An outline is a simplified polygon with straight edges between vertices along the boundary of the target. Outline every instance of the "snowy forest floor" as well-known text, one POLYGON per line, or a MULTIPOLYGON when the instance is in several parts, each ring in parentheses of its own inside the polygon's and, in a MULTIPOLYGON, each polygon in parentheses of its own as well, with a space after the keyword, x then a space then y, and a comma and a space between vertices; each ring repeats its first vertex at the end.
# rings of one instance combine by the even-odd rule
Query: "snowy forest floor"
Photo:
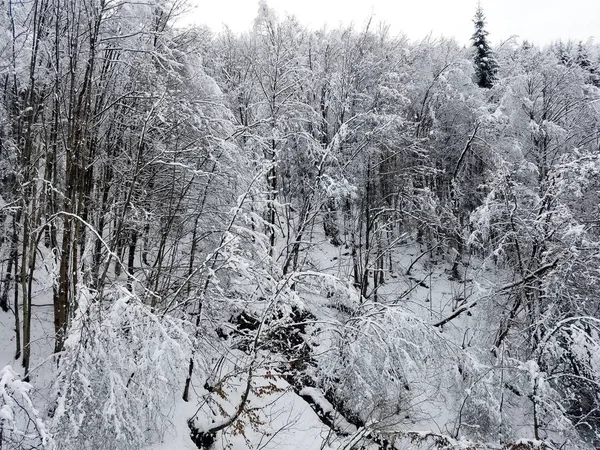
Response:
MULTIPOLYGON (((433 327, 449 348, 468 350, 471 345, 489 334, 486 294, 488 287, 499 285, 506 274, 488 267, 478 260, 463 261, 459 269, 460 279, 452 279, 450 264, 433 251, 413 243, 404 243, 393 252, 392 271, 386 271, 384 284, 378 287, 377 303, 390 308, 397 308, 429 325, 438 324, 459 310, 465 311, 444 325, 433 327)), ((267 376, 261 379, 258 374, 255 384, 272 388, 262 396, 251 395, 247 409, 257 412, 255 423, 240 432, 219 436, 215 443, 215 449, 299 449, 306 450, 350 448, 352 440, 361 434, 361 430, 346 421, 335 409, 319 389, 306 388, 300 393, 281 377, 267 376), (332 420, 337 433, 319 417, 318 412, 332 420)), ((426 437, 449 436, 456 430, 456 397, 470 393, 458 393, 441 380, 424 380, 423 387, 430 383, 431 393, 425 386, 415 400, 420 403, 418 417, 406 417, 395 426, 406 437, 395 441, 395 449, 429 448, 437 442, 426 437), (418 445, 416 436, 423 439, 418 445)), ((47 404, 47 397, 56 369, 56 360, 52 355, 53 335, 52 287, 41 277, 34 281, 33 307, 32 368, 30 375, 36 404, 47 404)), ((327 324, 348 322, 352 310, 360 306, 331 293, 319 283, 299 287, 299 294, 311 314, 316 318, 311 334, 306 339, 315 341, 324 354, 331 350, 331 334, 327 324)), ((204 380, 194 379, 192 397, 188 403, 174 398, 171 410, 163 413, 169 420, 163 440, 147 450, 195 449, 186 421, 199 410, 198 405, 205 391, 200 387, 204 380)), ((351 280, 352 260, 345 246, 335 247, 324 241, 314 247, 306 264, 312 273, 327 274, 343 280, 351 280)), ((17 371, 21 363, 14 360, 14 317, 3 313, 0 317, 0 339, 5 343, 0 352, 0 366, 10 364, 17 371)), ((435 361, 438 370, 447 372, 446 381, 452 379, 458 367, 451 361, 435 361)), ((234 382, 228 396, 232 409, 244 388, 240 378, 237 393, 234 382)), ((523 437, 530 437, 531 424, 523 411, 523 437)), ((423 354, 437 355, 434 348, 421 348, 423 354)), ((372 448, 382 448, 374 443, 372 448)))

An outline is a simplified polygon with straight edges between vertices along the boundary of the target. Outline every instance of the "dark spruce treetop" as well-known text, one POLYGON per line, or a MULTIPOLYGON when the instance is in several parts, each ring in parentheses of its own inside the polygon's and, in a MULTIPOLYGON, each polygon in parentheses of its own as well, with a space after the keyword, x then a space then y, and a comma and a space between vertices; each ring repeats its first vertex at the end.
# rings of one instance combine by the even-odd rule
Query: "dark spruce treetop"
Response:
POLYGON ((474 58, 476 82, 481 88, 491 88, 496 80, 498 65, 487 39, 488 33, 485 29, 485 17, 480 3, 478 3, 477 9, 473 21, 475 25, 475 32, 471 38, 475 51, 474 58))

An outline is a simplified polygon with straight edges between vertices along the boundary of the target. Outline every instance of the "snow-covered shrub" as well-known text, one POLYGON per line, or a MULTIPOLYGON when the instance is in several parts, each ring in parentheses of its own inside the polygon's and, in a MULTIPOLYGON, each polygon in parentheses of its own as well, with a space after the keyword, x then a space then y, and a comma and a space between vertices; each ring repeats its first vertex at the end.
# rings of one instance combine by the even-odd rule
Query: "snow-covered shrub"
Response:
POLYGON ((5 366, 0 372, 0 448, 25 450, 32 449, 54 449, 54 442, 32 401, 29 395, 32 387, 29 383, 22 381, 17 373, 9 366, 5 366))
POLYGON ((82 288, 77 312, 69 331, 59 366, 59 375, 55 384, 56 402, 54 406, 52 429, 63 449, 140 449, 147 442, 158 439, 169 424, 174 403, 181 395, 191 352, 191 341, 185 324, 168 316, 159 317, 135 296, 124 290, 117 292, 112 299, 106 297, 100 300, 82 288))
POLYGON ((317 357, 323 377, 322 386, 345 412, 354 415, 355 422, 376 423, 387 426, 407 420, 413 423, 419 420, 422 413, 420 406, 424 402, 439 399, 440 387, 445 377, 441 365, 444 360, 452 357, 444 340, 437 330, 418 317, 398 307, 391 307, 374 303, 363 304, 357 315, 340 326, 332 350, 317 357))

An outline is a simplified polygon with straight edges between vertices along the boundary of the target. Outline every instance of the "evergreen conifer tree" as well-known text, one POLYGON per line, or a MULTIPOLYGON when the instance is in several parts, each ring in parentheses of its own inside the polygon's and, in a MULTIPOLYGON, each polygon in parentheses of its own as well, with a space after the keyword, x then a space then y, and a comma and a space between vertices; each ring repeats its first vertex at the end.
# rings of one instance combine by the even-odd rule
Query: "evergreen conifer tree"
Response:
POLYGON ((576 60, 575 61, 579 67, 581 67, 587 74, 587 83, 592 84, 597 87, 600 87, 600 70, 598 64, 594 64, 590 58, 586 48, 585 48, 584 44, 580 41, 578 45, 576 60))
POLYGON ((592 64, 589 57, 586 49, 581 41, 578 44, 577 54, 576 61, 579 66, 585 70, 589 71, 592 67, 592 64))
POLYGON ((476 81, 480 88, 491 88, 495 82, 498 69, 498 65, 487 39, 488 33, 485 28, 486 23, 484 14, 480 3, 478 3, 476 13, 473 21, 475 25, 475 32, 471 38, 475 52, 474 58, 476 81))
POLYGON ((565 66, 571 66, 573 62, 572 51, 572 45, 570 40, 566 44, 559 40, 554 46, 554 53, 555 53, 559 63, 565 66))

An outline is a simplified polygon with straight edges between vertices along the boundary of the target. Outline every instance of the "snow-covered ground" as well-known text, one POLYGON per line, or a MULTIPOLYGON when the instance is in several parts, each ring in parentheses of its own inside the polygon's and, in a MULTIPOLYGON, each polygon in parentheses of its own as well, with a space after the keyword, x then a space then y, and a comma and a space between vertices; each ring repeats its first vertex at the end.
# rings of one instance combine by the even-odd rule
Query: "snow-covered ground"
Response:
MULTIPOLYGON (((393 272, 385 274, 385 283, 378 289, 378 303, 360 303, 349 283, 351 276, 351 258, 347 249, 323 242, 312 249, 307 274, 299 284, 298 293, 305 306, 317 319, 311 328, 313 336, 305 336, 321 356, 316 358, 326 366, 329 352, 336 350, 336 334, 352 323, 352 311, 376 315, 378 320, 392 320, 384 325, 392 328, 385 330, 389 335, 404 339, 402 331, 393 327, 412 327, 419 332, 425 329, 422 342, 405 344, 420 346, 415 357, 431 355, 432 360, 413 363, 410 355, 405 358, 407 366, 399 368, 411 390, 406 409, 391 420, 368 423, 362 429, 350 424, 336 411, 319 387, 306 387, 297 394, 283 378, 272 374, 265 377, 263 372, 254 375, 252 392, 243 419, 227 433, 218 433, 214 449, 317 450, 351 448, 353 443, 385 423, 388 431, 394 430, 395 449, 410 449, 431 448, 432 443, 457 431, 457 408, 470 394, 469 390, 461 393, 454 384, 458 378, 457 361, 463 361, 473 343, 487 335, 489 326, 478 312, 487 310, 487 289, 504 275, 500 272, 489 270, 478 260, 467 261, 460 267, 461 280, 450 279, 450 265, 432 252, 427 253, 417 244, 406 244, 394 249, 393 272), (473 306, 443 326, 431 327, 461 307, 473 303, 473 306), (315 409, 332 417, 337 433, 320 418, 315 409), (437 354, 461 355, 435 360, 437 354)), ((52 355, 53 339, 52 286, 39 278, 35 283, 32 325, 33 335, 32 344, 31 383, 34 388, 32 396, 36 404, 48 406, 48 393, 55 375, 56 365, 52 355)), ((169 420, 162 441, 150 446, 147 450, 195 449, 187 423, 190 418, 197 417, 196 424, 209 430, 211 423, 202 424, 205 391, 200 387, 204 380, 195 379, 190 401, 176 400, 171 410, 165 413, 169 420)), ((14 320, 11 314, 0 314, 0 338, 5 344, 0 350, 0 366, 11 365, 18 370, 21 362, 14 359, 14 320)), ((244 389, 244 380, 241 376, 236 382, 229 383, 227 396, 219 401, 219 409, 232 415, 244 389)), ((380 367, 379 355, 372 355, 373 368, 380 367)), ((456 448, 469 448, 466 442, 452 441, 456 448)), ((471 362, 474 366, 485 363, 476 358, 474 353, 471 362)), ((366 320, 360 324, 368 329, 373 325, 366 320)), ((368 393, 356 392, 357 398, 368 393)))
MULTIPOLYGON (((460 315, 444 326, 435 329, 449 348, 467 348, 478 335, 487 331, 488 326, 477 313, 479 308, 485 308, 485 291, 504 274, 485 269, 479 260, 467 262, 461 268, 462 280, 450 280, 450 263, 437 260, 430 252, 422 256, 423 250, 419 245, 407 244, 395 250, 393 260, 394 272, 385 274, 385 284, 379 288, 378 299, 381 304, 404 311, 427 324, 433 324, 450 315, 459 307, 479 299, 483 302, 460 315), (412 264, 410 275, 405 274, 412 264)), ((255 427, 246 426, 243 433, 220 436, 215 444, 217 449, 335 449, 341 449, 366 432, 338 417, 338 423, 344 423, 346 433, 338 435, 324 424, 312 407, 284 381, 280 379, 276 382, 280 390, 259 398, 255 396, 250 400, 249 409, 256 409, 259 419, 255 427)), ((397 430, 404 432, 406 437, 397 441, 396 448, 401 449, 429 448, 435 437, 451 434, 456 425, 456 398, 448 398, 441 393, 453 391, 449 386, 438 385, 434 395, 425 395, 418 399, 420 415, 398 422, 397 430), (417 434, 423 437, 422 443, 418 444, 417 434)), ((341 326, 348 318, 346 310, 340 304, 348 308, 359 308, 356 299, 331 295, 331 279, 316 276, 310 281, 306 278, 299 289, 299 294, 309 311, 319 319, 313 330, 321 352, 327 353, 332 337, 328 330, 333 325, 341 326)), ((311 260, 306 265, 309 273, 334 276, 347 282, 351 277, 352 265, 348 250, 343 247, 335 247, 323 241, 311 251, 311 260)), ((180 402, 173 420, 175 426, 162 443, 151 450, 165 450, 173 448, 195 448, 189 441, 189 430, 185 424, 186 420, 196 412, 191 403, 180 402)), ((335 414, 334 408, 324 396, 322 389, 307 387, 298 393, 311 400, 322 412, 335 414)), ((453 380, 454 373, 448 373, 444 380, 453 380)), ((442 369, 450 372, 454 369, 448 361, 448 366, 442 369)), ((239 398, 241 392, 232 393, 231 398, 239 398)), ((461 448, 460 441, 455 441, 456 448, 461 448)))

